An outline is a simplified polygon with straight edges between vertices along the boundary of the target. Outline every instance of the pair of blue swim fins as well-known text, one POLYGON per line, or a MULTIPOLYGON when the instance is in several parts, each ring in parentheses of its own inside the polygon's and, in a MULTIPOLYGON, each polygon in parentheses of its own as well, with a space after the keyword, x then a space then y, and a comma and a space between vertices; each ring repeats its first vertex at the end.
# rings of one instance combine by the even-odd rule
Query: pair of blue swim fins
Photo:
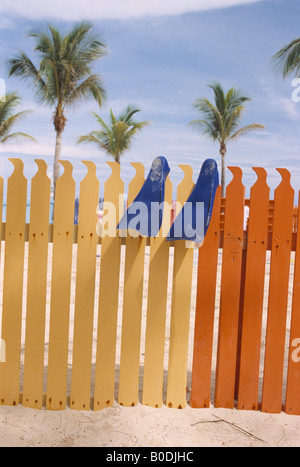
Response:
MULTIPOLYGON (((219 184, 219 175, 216 161, 212 159, 206 159, 203 164, 196 184, 189 197, 176 217, 171 227, 167 236, 167 241, 185 240, 200 243, 204 240, 205 235, 208 229, 212 214, 216 191, 219 184)), ((122 230, 128 230, 132 229, 142 236, 156 237, 161 228, 164 208, 165 190, 165 185, 166 179, 170 171, 169 165, 165 157, 159 156, 153 162, 149 174, 142 187, 135 199, 119 222, 117 229, 122 230)))

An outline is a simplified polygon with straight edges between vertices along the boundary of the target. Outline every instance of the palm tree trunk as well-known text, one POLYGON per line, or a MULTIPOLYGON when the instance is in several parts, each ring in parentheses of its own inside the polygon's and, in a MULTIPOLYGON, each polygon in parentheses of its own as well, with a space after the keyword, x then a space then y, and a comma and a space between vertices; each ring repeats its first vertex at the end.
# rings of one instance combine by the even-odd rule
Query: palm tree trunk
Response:
POLYGON ((226 185, 225 172, 226 168, 225 163, 225 157, 227 150, 226 145, 223 143, 222 142, 220 147, 221 161, 221 181, 222 193, 221 195, 224 199, 226 195, 226 185))
POLYGON ((62 130, 57 130, 56 133, 56 138, 55 153, 54 162, 53 173, 54 191, 53 196, 54 194, 54 200, 55 198, 56 182, 59 177, 60 169, 59 162, 61 153, 62 139, 62 130))

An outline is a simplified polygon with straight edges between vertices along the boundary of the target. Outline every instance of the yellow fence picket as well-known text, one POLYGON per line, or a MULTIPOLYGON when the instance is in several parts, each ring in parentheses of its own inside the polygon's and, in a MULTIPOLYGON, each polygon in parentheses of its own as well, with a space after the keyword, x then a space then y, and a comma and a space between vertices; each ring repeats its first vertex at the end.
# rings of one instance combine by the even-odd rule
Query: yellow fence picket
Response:
POLYGON ((153 407, 161 407, 162 403, 164 362, 165 342, 166 314, 168 281, 169 257, 169 244, 163 234, 167 235, 171 221, 171 213, 167 205, 171 206, 172 200, 172 184, 168 176, 166 180, 165 191, 165 199, 166 205, 163 216, 162 227, 157 237, 150 239, 150 253, 147 314, 145 344, 144 376, 143 383, 143 404, 153 407))
MULTIPOLYGON (((185 407, 186 403, 187 360, 188 358, 188 347, 190 316, 191 290, 192 284, 193 258, 194 248, 188 248, 184 240, 175 241, 174 252, 173 283, 170 334, 169 361, 168 373, 167 394, 167 403, 168 407, 179 408, 185 407)), ((179 165, 185 175, 177 190, 177 202, 182 206, 186 201, 194 186, 192 177, 194 172, 191 167, 187 165, 179 165)), ((179 213, 178 208, 175 212, 179 213)))
POLYGON ((215 302, 217 278, 219 239, 220 211, 221 199, 221 187, 219 186, 216 192, 213 211, 210 224, 203 245, 199 248, 198 259, 197 293, 194 336, 194 345, 191 396, 191 406, 195 408, 202 408, 209 407, 210 402, 211 382, 213 347, 214 322, 215 318, 215 302))
MULTIPOLYGON (((143 293, 144 262, 146 238, 140 237, 132 238, 129 233, 126 239, 125 269, 124 284, 123 311, 121 345, 120 376, 119 374, 119 404, 125 406, 133 406, 137 404, 138 400, 139 374, 140 348, 141 321, 143 293)), ((144 182, 144 166, 139 163, 132 163, 136 171, 136 175, 129 184, 128 205, 132 203, 134 199, 139 192, 144 182)))
POLYGON ((14 171, 8 180, 7 189, 7 201, 6 222, 5 245, 4 272, 2 322, 2 328, 1 339, 4 339, 6 350, 6 363, 0 363, 0 405, 17 405, 19 400, 20 358, 23 288, 24 256, 27 185, 27 181, 23 174, 23 162, 19 159, 10 159, 14 166, 14 171))
MULTIPOLYGON (((113 405, 114 399, 115 375, 116 342, 117 332, 118 303, 119 289, 120 261, 121 238, 119 236, 119 232, 114 228, 115 237, 107 235, 102 238, 100 272, 100 285, 99 300, 98 323, 97 347, 95 381, 94 402, 94 410, 99 410, 113 405)), ((120 198, 122 198, 124 193, 124 184, 120 176, 120 165, 115 162, 106 162, 112 168, 112 174, 105 184, 104 191, 104 203, 111 203, 115 208, 116 216, 114 223, 116 228, 122 214, 123 208, 120 198)))
POLYGON ((3 177, 0 176, 0 265, 1 263, 2 258, 1 253, 1 248, 2 230, 2 221, 3 203, 3 195, 4 185, 4 181, 3 177))
POLYGON ((78 238, 77 255, 76 289, 74 327, 73 352, 71 396, 71 400, 70 405, 72 409, 81 410, 89 410, 90 401, 93 327, 95 283, 96 263, 96 254, 98 238, 96 230, 97 216, 97 209, 99 201, 99 182, 96 176, 96 167, 94 163, 86 161, 84 163, 88 169, 88 173, 81 183, 80 191, 79 204, 78 238))
POLYGON ((47 409, 54 410, 63 410, 66 406, 67 375, 68 367, 69 316, 70 314, 70 292, 73 238, 75 193, 75 182, 72 176, 73 167, 69 161, 60 161, 64 168, 64 173, 57 181, 56 186, 54 216, 53 245, 52 275, 51 298, 50 327, 48 367, 47 393, 46 404, 47 409))
POLYGON ((33 178, 31 184, 30 222, 29 231, 28 270, 27 295, 26 320, 25 354, 23 392, 23 406, 39 409, 42 408, 43 402, 44 345, 45 335, 46 298, 47 278, 48 240, 50 198, 50 192, 51 182, 47 174, 47 166, 45 161, 41 160, 36 160, 38 167, 38 172, 33 178))

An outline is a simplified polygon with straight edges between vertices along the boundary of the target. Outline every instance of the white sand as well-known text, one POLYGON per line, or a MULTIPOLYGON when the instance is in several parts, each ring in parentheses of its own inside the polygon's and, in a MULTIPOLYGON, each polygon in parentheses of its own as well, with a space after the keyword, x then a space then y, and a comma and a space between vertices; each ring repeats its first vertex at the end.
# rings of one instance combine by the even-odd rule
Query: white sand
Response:
MULTIPOLYGON (((191 326, 188 364, 187 387, 187 407, 182 410, 170 409, 164 406, 158 410, 140 405, 128 408, 119 406, 116 402, 114 406, 99 412, 88 411, 78 412, 68 408, 64 411, 56 412, 28 409, 21 406, 13 407, 0 406, 0 446, 78 446, 121 447, 186 447, 209 446, 300 446, 300 417, 283 414, 277 415, 256 412, 220 409, 192 409, 189 404, 190 396, 193 343, 193 333, 196 293, 196 256, 195 256, 191 314, 191 326)), ((72 338, 74 315, 74 280, 76 273, 76 246, 74 246, 73 276, 70 327, 69 367, 71 371, 72 351, 72 338)), ((220 267, 219 265, 216 305, 212 383, 214 383, 214 371, 216 359, 216 347, 218 328, 218 312, 220 285, 220 267)), ((144 293, 140 368, 142 375, 143 361, 147 293, 144 293)), ((93 346, 93 373, 95 364, 97 318, 97 306, 99 275, 97 273, 96 282, 94 341, 93 346)), ((261 377, 263 373, 264 342, 265 334, 268 281, 266 280, 266 294, 262 346, 261 377)), ((120 355, 121 321, 122 317, 120 308, 117 337, 117 358, 116 365, 117 371, 120 355)), ((166 338, 165 381, 167 374, 170 314, 168 308, 166 338)), ((47 358, 49 327, 47 318, 45 350, 45 367, 47 364, 47 358)), ((25 320, 23 318, 21 368, 23 363, 24 353, 25 320)), ((49 274, 47 305, 47 317, 49 317, 51 274, 49 274)), ((123 264, 121 274, 120 304, 122 299, 122 284, 123 264)), ((290 292, 288 324, 290 320, 291 296, 290 292)), ((171 292, 169 289, 168 304, 170 305, 171 292)), ((266 278, 268 279, 269 264, 267 264, 266 278)), ((292 281, 293 261, 291 263, 291 283, 292 281)), ((146 252, 146 265, 150 255, 146 252)), ((26 291, 26 266, 24 280, 26 291)), ((147 274, 145 274, 145 286, 147 283, 147 274)), ((26 303, 26 296, 24 292, 24 306, 26 303)), ((51 247, 48 254, 51 260, 51 247)), ((172 257, 169 268, 172 269, 172 257)), ((164 387, 164 398, 166 393, 166 387, 164 387)), ((121 255, 124 259, 124 248, 121 255)), ((287 327, 287 343, 288 339, 288 325, 287 327)), ((70 376, 68 390, 70 390, 70 376)))

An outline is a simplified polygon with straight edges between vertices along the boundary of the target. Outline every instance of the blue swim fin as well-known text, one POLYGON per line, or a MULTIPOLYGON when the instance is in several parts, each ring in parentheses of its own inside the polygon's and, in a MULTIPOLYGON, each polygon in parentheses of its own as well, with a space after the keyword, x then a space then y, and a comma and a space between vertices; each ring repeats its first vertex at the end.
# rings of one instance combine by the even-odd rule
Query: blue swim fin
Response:
POLYGON ((192 241, 198 243, 202 242, 208 229, 212 214, 216 190, 219 185, 219 175, 216 161, 212 159, 206 159, 203 164, 196 184, 188 199, 179 213, 176 217, 167 236, 167 241, 183 240, 192 241))
POLYGON ((163 204, 165 197, 165 182, 170 170, 168 163, 165 157, 159 156, 153 162, 149 174, 140 191, 118 224, 117 229, 122 230, 134 230, 140 235, 150 237, 155 237, 158 233, 161 227, 163 215, 163 204), (159 204, 162 207, 159 209, 159 204))

